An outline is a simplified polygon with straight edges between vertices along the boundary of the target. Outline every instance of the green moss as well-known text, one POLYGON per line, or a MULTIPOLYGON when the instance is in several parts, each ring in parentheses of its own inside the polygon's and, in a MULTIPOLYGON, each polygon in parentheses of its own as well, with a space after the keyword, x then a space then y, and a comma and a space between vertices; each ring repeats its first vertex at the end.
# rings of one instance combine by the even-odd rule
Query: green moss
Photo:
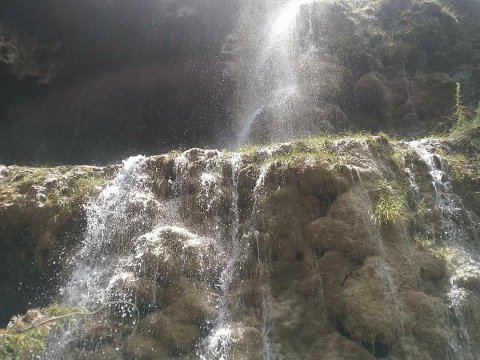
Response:
POLYGON ((67 183, 59 189, 55 189, 46 194, 46 198, 45 205, 53 207, 66 207, 79 200, 84 198, 93 192, 99 186, 105 183, 106 179, 103 173, 95 172, 83 173, 76 175, 69 179, 67 183))
POLYGON ((294 148, 284 153, 280 153, 275 155, 270 159, 267 160, 268 162, 273 161, 285 166, 291 166, 300 165, 310 160, 313 161, 325 161, 331 163, 340 164, 340 159, 337 153, 333 150, 324 148, 316 147, 311 147, 297 144, 294 148))
POLYGON ((22 194, 27 193, 34 184, 39 184, 45 181, 49 174, 49 168, 32 168, 30 169, 26 169, 18 173, 12 180, 12 184, 18 191, 18 192, 22 194))
MULTIPOLYGON (((51 332, 60 327, 65 326, 72 321, 72 318, 66 318, 59 322, 53 322, 33 328, 27 331, 22 332, 20 331, 31 326, 32 322, 36 318, 28 319, 29 312, 23 317, 15 317, 12 324, 7 330, 0 329, 0 358, 3 360, 23 360, 33 358, 39 358, 45 353, 48 338, 51 332)), ((42 317, 42 321, 53 317, 74 314, 83 311, 78 307, 63 307, 56 304, 35 313, 42 317)))
POLYGON ((400 170, 405 169, 405 161, 406 163, 405 156, 401 153, 402 152, 390 150, 387 154, 388 159, 394 164, 396 168, 400 170))
POLYGON ((99 169, 87 167, 72 167, 68 166, 47 168, 43 167, 34 168, 32 167, 14 167, 9 170, 11 174, 9 178, 0 179, 0 201, 5 201, 9 202, 13 199, 18 202, 18 195, 24 195, 23 199, 37 200, 47 207, 60 208, 67 207, 80 199, 84 198, 93 192, 96 188, 104 183, 107 179, 103 171, 99 169), (45 196, 44 201, 37 195, 41 194, 45 196), (32 188, 37 189, 30 194, 32 188))
POLYGON ((250 144, 245 144, 240 147, 240 152, 241 152, 243 156, 250 157, 256 155, 261 149, 261 147, 256 145, 250 144))
POLYGON ((419 203, 418 203, 416 212, 417 214, 420 218, 424 218, 427 212, 427 207, 426 202, 424 197, 419 203))
POLYGON ((457 181, 461 181, 465 179, 467 175, 467 170, 468 166, 470 163, 466 156, 462 154, 456 154, 454 155, 450 155, 446 156, 446 158, 448 162, 451 167, 451 174, 453 179, 457 181))
POLYGON ((452 252, 451 248, 445 245, 443 246, 439 246, 434 248, 433 250, 436 255, 441 258, 447 260, 451 258, 452 256, 452 252))
POLYGON ((467 155, 463 153, 448 153, 442 149, 437 149, 436 152, 440 157, 446 161, 450 168, 450 174, 453 180, 460 182, 468 178, 476 179, 478 175, 478 166, 480 166, 480 162, 478 158, 467 155))
POLYGON ((169 151, 166 155, 169 159, 174 159, 184 151, 180 149, 173 149, 169 151))
POLYGON ((302 165, 308 161, 325 161, 331 163, 339 164, 340 160, 334 146, 334 140, 340 137, 331 135, 317 136, 294 140, 291 144, 286 144, 282 147, 277 144, 271 144, 267 146, 260 146, 248 144, 242 146, 240 150, 243 156, 246 161, 255 164, 259 167, 261 167, 273 162, 283 166, 291 166, 302 165), (264 150, 267 148, 274 148, 272 156, 269 156, 264 150))

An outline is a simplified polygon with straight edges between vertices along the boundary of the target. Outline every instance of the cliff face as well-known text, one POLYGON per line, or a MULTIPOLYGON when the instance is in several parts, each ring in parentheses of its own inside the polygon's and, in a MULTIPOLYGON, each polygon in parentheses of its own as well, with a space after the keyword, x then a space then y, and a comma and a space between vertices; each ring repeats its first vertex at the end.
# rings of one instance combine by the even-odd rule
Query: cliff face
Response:
POLYGON ((116 161, 132 153, 156 153, 179 146, 230 144, 230 134, 238 130, 238 125, 255 118, 252 134, 256 141, 352 128, 380 130, 396 133, 418 134, 434 128, 448 128, 451 122, 447 118, 454 104, 456 82, 462 83, 464 103, 476 106, 479 99, 478 0, 343 1, 302 2, 287 34, 282 34, 282 50, 269 43, 265 32, 282 1, 192 0, 162 1, 70 1, 50 0, 39 3, 25 3, 11 0, 0 4, 0 163, 82 163, 116 161), (279 78, 285 71, 299 84, 293 97, 291 84, 279 78), (277 119, 284 119, 286 125, 276 126, 277 119))
POLYGON ((84 211, 82 205, 86 199, 105 178, 104 169, 89 167, 30 168, 13 166, 8 168, 0 166, 0 243, 1 253, 0 258, 1 292, 6 295, 0 298, 2 311, 0 317, 1 324, 6 325, 12 316, 29 308, 34 304, 36 306, 47 305, 58 290, 57 286, 63 259, 78 241, 77 237, 84 229, 84 211))
MULTIPOLYGON (((347 138, 311 138, 265 148, 247 147, 241 154, 193 149, 182 153, 146 158, 131 158, 115 169, 115 176, 81 207, 61 190, 64 182, 103 178, 104 170, 95 168, 41 169, 3 168, 1 181, 8 186, 2 196, 2 240, 10 248, 1 266, 11 273, 18 271, 16 281, 35 281, 37 275, 23 271, 35 260, 36 267, 64 268, 54 281, 60 289, 56 299, 64 304, 93 309, 111 303, 111 311, 98 312, 94 317, 79 318, 67 333, 57 326, 46 355, 48 359, 170 359, 217 358, 248 359, 377 359, 472 359, 480 351, 479 310, 478 213, 479 205, 478 143, 474 129, 468 134, 441 140, 396 141, 384 136, 361 135, 347 138), (22 215, 34 212, 41 221, 21 224, 22 215), (84 220, 68 226, 84 210, 84 220), (70 256, 57 254, 62 243, 70 256), (40 181, 29 176, 45 170, 40 181)), ((12 307, 6 317, 29 306, 12 307)), ((35 307, 46 304, 29 299, 35 307)))
POLYGON ((130 153, 143 151, 158 152, 171 147, 214 138, 215 130, 227 116, 226 101, 229 85, 222 77, 223 67, 221 49, 224 38, 234 24, 236 1, 149 1, 68 1, 48 0, 41 3, 25 3, 7 0, 0 3, 0 40, 8 37, 10 41, 0 41, 0 101, 1 105, 0 124, 0 163, 48 163, 52 164, 103 162, 120 159, 130 153), (10 59, 12 51, 17 60, 10 59))

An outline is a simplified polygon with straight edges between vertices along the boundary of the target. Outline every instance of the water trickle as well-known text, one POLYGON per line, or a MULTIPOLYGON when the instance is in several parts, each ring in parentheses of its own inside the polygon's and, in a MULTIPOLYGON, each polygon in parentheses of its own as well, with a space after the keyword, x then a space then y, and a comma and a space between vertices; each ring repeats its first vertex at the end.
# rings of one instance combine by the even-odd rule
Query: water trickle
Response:
POLYGON ((269 249, 261 249, 259 242, 258 222, 261 217, 261 196, 265 186, 266 177, 270 170, 271 164, 262 167, 253 191, 253 197, 254 201, 250 218, 247 225, 248 233, 244 236, 255 242, 258 265, 262 264, 261 274, 260 275, 262 282, 260 290, 262 302, 261 305, 261 315, 262 325, 261 329, 262 341, 262 352, 263 360, 273 360, 279 358, 274 349, 274 343, 272 314, 271 303, 272 298, 271 293, 269 270, 270 262, 269 249))
MULTIPOLYGON (((448 306, 447 317, 454 333, 449 339, 450 344, 449 358, 457 360, 471 360, 476 359, 471 346, 468 326, 469 320, 467 305, 468 291, 459 285, 461 279, 470 276, 476 277, 480 275, 480 254, 471 244, 472 237, 475 237, 475 230, 478 226, 478 222, 463 204, 459 197, 455 194, 446 169, 446 165, 441 157, 433 151, 441 145, 433 140, 411 141, 411 146, 426 165, 432 181, 432 186, 435 192, 435 216, 440 219, 439 234, 439 241, 448 246, 449 250, 448 260, 451 268, 450 289, 448 296, 448 306)), ((418 185, 413 189, 418 192, 418 185)))
MULTIPOLYGON (((231 287, 235 278, 235 274, 245 252, 245 246, 240 243, 239 230, 238 187, 239 176, 242 162, 240 154, 233 154, 229 160, 229 164, 231 168, 231 178, 226 180, 230 183, 225 184, 230 191, 230 196, 231 200, 229 205, 230 225, 223 234, 219 234, 218 241, 219 249, 223 255, 222 269, 219 280, 217 285, 221 292, 218 307, 218 315, 214 323, 214 326, 204 345, 198 352, 200 359, 228 359, 231 348, 235 340, 234 329, 235 325, 230 314, 231 287)), ((221 173, 213 174, 205 171, 202 177, 202 186, 206 189, 211 189, 215 193, 219 193, 219 189, 212 189, 210 188, 219 182, 211 182, 212 179, 221 179, 221 173), (204 181, 205 177, 210 181, 204 181)), ((209 207, 213 204, 209 203, 209 207)))
MULTIPOLYGON (((260 210, 259 202, 268 168, 263 170, 256 182, 252 213, 245 223, 240 224, 239 195, 239 180, 242 167, 242 157, 239 153, 226 154, 216 151, 193 149, 176 156, 173 167, 174 179, 170 181, 170 195, 160 201, 153 191, 155 180, 152 175, 150 159, 140 156, 125 160, 116 177, 96 197, 87 203, 87 228, 81 245, 72 263, 72 274, 63 291, 65 303, 71 305, 83 305, 91 308, 110 301, 124 301, 138 303, 138 283, 151 282, 150 295, 142 293, 141 306, 146 313, 157 311, 163 289, 157 285, 166 276, 190 276, 205 289, 210 289, 209 301, 216 310, 216 315, 205 328, 206 332, 195 348, 199 359, 228 359, 232 357, 237 343, 242 337, 244 329, 241 300, 235 298, 236 285, 241 278, 243 269, 251 253, 254 239, 258 249, 258 233, 256 223, 260 210)), ((270 292, 268 277, 264 276, 261 288, 262 302, 261 315, 264 359, 273 359, 271 335, 270 292)), ((53 358, 60 358, 76 335, 71 332, 65 332, 55 340, 59 345, 49 351, 53 358)), ((107 316, 98 321, 109 321, 107 316)), ((117 345, 121 347, 121 338, 117 345)))
POLYGON ((359 181, 359 185, 362 190, 361 192, 364 199, 368 221, 370 222, 370 237, 374 251, 376 265, 380 271, 378 272, 383 289, 384 295, 390 310, 390 317, 392 320, 395 327, 394 330, 395 335, 400 337, 404 332, 404 304, 400 297, 396 280, 396 274, 388 262, 388 257, 384 246, 382 234, 380 232, 375 216, 375 212, 373 208, 367 191, 363 184, 363 181, 359 172, 357 170, 357 174, 359 181))

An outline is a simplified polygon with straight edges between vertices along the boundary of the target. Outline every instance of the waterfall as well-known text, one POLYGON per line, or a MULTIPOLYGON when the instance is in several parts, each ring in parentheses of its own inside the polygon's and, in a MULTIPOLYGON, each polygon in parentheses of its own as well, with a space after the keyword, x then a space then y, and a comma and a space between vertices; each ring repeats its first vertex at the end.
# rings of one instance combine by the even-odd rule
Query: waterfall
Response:
MULTIPOLYGON (((480 275, 480 254, 470 243, 478 228, 478 220, 474 219, 472 214, 465 208, 461 200, 455 193, 445 168, 445 164, 441 157, 434 153, 434 149, 439 147, 439 143, 433 140, 422 140, 410 142, 412 147, 427 167, 435 193, 435 214, 440 220, 440 235, 439 242, 446 245, 449 249, 450 254, 448 258, 451 267, 450 288, 447 299, 449 308, 447 316, 454 333, 450 338, 450 348, 449 355, 451 359, 466 360, 476 360, 469 338, 467 302, 468 291, 459 285, 459 280, 464 276, 470 274, 480 275)), ((418 187, 414 181, 414 190, 418 191, 418 187)))
MULTIPOLYGON (((157 285, 158 281, 177 281, 191 277, 195 279, 191 287, 199 282, 210 292, 209 300, 214 306, 216 314, 204 328, 209 330, 198 341, 196 348, 197 357, 201 359, 230 359, 242 334, 242 318, 237 315, 243 304, 234 298, 233 293, 245 262, 250 254, 252 237, 243 231, 249 231, 256 220, 259 194, 262 189, 266 171, 262 172, 255 187, 255 203, 249 220, 240 227, 239 196, 239 178, 242 167, 242 156, 238 153, 225 153, 192 149, 175 157, 172 167, 173 179, 168 179, 169 195, 161 199, 152 191, 155 180, 152 170, 156 159, 139 156, 125 160, 114 179, 110 181, 98 195, 86 204, 87 224, 83 240, 76 254, 72 259, 72 273, 62 291, 65 305, 78 305, 93 308, 112 301, 128 301, 141 307, 142 317, 156 311, 161 311, 162 288, 157 285), (149 304, 138 304, 138 285, 149 283, 149 304), (172 272, 182 274, 183 278, 172 278, 172 272)), ((264 359, 272 359, 270 347, 269 292, 265 286, 262 291, 263 300, 262 311, 264 359)), ((48 353, 51 359, 61 358, 77 335, 73 329, 56 336, 48 353)), ((121 308, 123 318, 132 315, 130 309, 121 308)), ((99 317, 95 323, 110 321, 107 317, 99 317)), ((117 339, 117 349, 122 348, 123 339, 117 339)))
POLYGON ((220 186, 226 186, 230 191, 230 196, 229 213, 230 217, 227 228, 222 234, 217 234, 218 248, 222 255, 222 268, 217 286, 221 291, 218 307, 218 315, 209 336, 205 340, 203 346, 196 354, 202 359, 228 359, 234 339, 234 325, 230 313, 231 287, 236 275, 237 268, 246 250, 244 244, 240 244, 239 227, 238 190, 239 173, 241 169, 241 158, 240 154, 233 154, 228 162, 231 169, 231 177, 226 180, 230 183, 226 184, 221 184, 223 167, 218 166, 224 160, 222 156, 218 156, 216 166, 207 166, 206 170, 201 176, 202 186, 208 203, 207 210, 215 208, 216 213, 210 226, 214 230, 226 225, 221 222, 226 220, 219 217, 220 198, 215 202, 212 198, 208 199, 208 194, 221 194, 220 186))
MULTIPOLYGON (((273 325, 271 315, 271 292, 269 274, 269 269, 264 269, 263 282, 261 289, 262 305, 261 309, 262 317, 262 350, 263 360, 274 360, 276 357, 273 347, 273 325)), ((245 236, 254 240, 257 252, 257 260, 259 263, 266 262, 269 267, 269 259, 261 259, 261 254, 264 253, 264 257, 268 256, 269 249, 260 249, 259 242, 258 223, 259 213, 261 212, 260 197, 265 185, 265 179, 270 169, 270 164, 263 167, 257 180, 253 192, 254 203, 248 226, 249 233, 245 236)))
POLYGON ((130 279, 133 275, 127 270, 131 265, 131 259, 127 254, 131 247, 132 239, 151 229, 160 210, 160 204, 149 189, 149 178, 145 169, 147 159, 142 156, 136 156, 123 161, 123 166, 116 176, 95 199, 90 200, 86 205, 87 227, 81 247, 74 259, 74 269, 71 277, 64 289, 64 297, 67 304, 82 305, 87 305, 106 302, 117 281, 130 279))
POLYGON ((248 69, 245 74, 244 97, 239 105, 239 120, 240 128, 238 132, 237 144, 243 144, 252 139, 252 130, 255 124, 259 122, 261 118, 271 113, 274 124, 269 124, 267 130, 262 123, 262 129, 254 132, 267 131, 267 134, 255 134, 268 138, 285 139, 293 136, 294 126, 292 117, 295 111, 293 107, 299 90, 299 85, 295 68, 298 59, 295 53, 296 20, 303 6, 316 1, 314 0, 290 0, 286 1, 275 1, 266 3, 266 12, 263 26, 253 39, 252 50, 244 61, 248 69))

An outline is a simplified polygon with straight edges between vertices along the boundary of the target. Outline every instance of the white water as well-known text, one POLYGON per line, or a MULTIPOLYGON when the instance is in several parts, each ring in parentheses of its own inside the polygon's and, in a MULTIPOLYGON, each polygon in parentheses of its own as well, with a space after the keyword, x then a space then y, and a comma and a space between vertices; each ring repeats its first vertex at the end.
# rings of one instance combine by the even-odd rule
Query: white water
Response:
MULTIPOLYGON (((421 140, 410 143, 427 167, 432 180, 432 185, 435 191, 435 215, 440 218, 441 228, 439 241, 448 247, 449 251, 448 259, 451 269, 450 283, 451 287, 448 296, 449 310, 447 315, 455 333, 450 339, 450 358, 457 360, 473 360, 478 359, 471 348, 468 326, 467 328, 468 316, 466 311, 468 291, 459 285, 459 280, 467 276, 480 276, 480 253, 468 241, 472 234, 468 230, 479 228, 475 220, 469 215, 469 211, 464 207, 459 197, 455 194, 447 172, 445 170, 445 163, 439 156, 434 153, 434 149, 438 147, 440 143, 430 140, 421 140)), ((418 185, 413 189, 418 192, 418 185)))
POLYGON ((123 166, 116 177, 103 190, 98 197, 88 202, 86 206, 87 220, 87 227, 81 247, 73 260, 75 263, 72 275, 64 290, 64 296, 67 304, 76 305, 88 305, 108 302, 109 294, 117 280, 126 280, 131 278, 132 274, 126 269, 132 265, 129 257, 120 256, 126 250, 131 248, 131 241, 152 227, 160 210, 160 204, 149 189, 149 179, 145 172, 146 157, 136 156, 123 161, 123 166))
MULTIPOLYGON (((192 149, 175 158, 175 180, 170 185, 173 197, 159 201, 152 191, 153 179, 150 174, 147 158, 140 156, 126 160, 115 178, 93 199, 86 204, 87 226, 83 240, 72 262, 73 272, 62 292, 67 305, 81 305, 92 308, 111 301, 128 301, 136 304, 137 296, 130 291, 145 275, 145 259, 152 255, 158 260, 154 275, 150 275, 152 283, 151 301, 153 310, 162 290, 155 286, 156 279, 162 277, 158 261, 167 263, 171 258, 178 267, 194 261, 197 278, 216 291, 211 295, 217 312, 210 331, 197 347, 197 357, 201 359, 229 360, 236 344, 242 334, 242 320, 231 315, 242 305, 232 297, 232 287, 250 251, 250 237, 241 235, 238 202, 238 185, 242 162, 240 154, 223 154, 217 151, 207 151, 192 149), (202 219, 192 220, 191 205, 200 206, 202 219), (174 246, 179 240, 182 245, 181 250, 174 246), (192 199, 192 187, 196 189, 192 199), (225 198, 230 202, 225 207, 225 198)), ((57 344, 49 352, 52 359, 61 358, 62 351, 72 339, 72 332, 66 332, 56 339, 57 344)), ((272 359, 269 340, 270 330, 268 310, 265 306, 263 310, 264 326, 264 359, 272 359)), ((257 199, 263 185, 263 174, 257 182, 255 189, 256 199, 252 219, 258 210, 257 199)))
MULTIPOLYGON (((231 319, 230 310, 231 285, 235 278, 237 268, 246 249, 240 242, 239 233, 238 186, 238 181, 242 163, 240 154, 233 154, 229 160, 232 174, 231 173, 230 184, 224 184, 231 192, 231 200, 230 209, 231 222, 227 229, 218 238, 218 247, 222 255, 222 269, 217 287, 220 289, 220 298, 217 306, 218 310, 218 315, 214 323, 214 326, 210 334, 205 340, 203 346, 197 353, 200 359, 210 359, 212 358, 221 360, 228 359, 233 344, 236 340, 234 330, 235 325, 233 319, 231 319)), ((214 166, 215 171, 213 173, 209 170, 202 175, 201 180, 206 190, 205 194, 212 193, 220 195, 223 177, 221 171, 224 169, 214 166)), ((217 228, 223 226, 221 223, 217 213, 211 227, 217 228)), ((218 197, 215 205, 212 200, 207 201, 209 210, 214 204, 218 213, 220 204, 218 197)), ((218 161, 222 161, 221 156, 218 161)))
MULTIPOLYGON (((261 291, 262 301, 262 327, 261 331, 262 335, 262 350, 263 360, 275 360, 279 356, 275 353, 274 348, 273 324, 271 312, 271 291, 269 275, 269 268, 262 270, 264 271, 261 291)), ((261 254, 263 253, 268 257, 268 249, 260 249, 259 243, 258 220, 260 216, 261 209, 260 198, 265 185, 265 179, 270 169, 270 164, 262 168, 259 176, 256 182, 253 194, 254 198, 254 202, 248 227, 250 232, 246 234, 246 237, 255 240, 257 251, 257 259, 259 264, 263 264, 268 267, 270 263, 270 259, 261 259, 261 254)))
MULTIPOLYGON (((275 134, 263 134, 268 137, 272 135, 283 138, 287 138, 293 135, 293 126, 291 117, 294 112, 293 106, 298 90, 298 80, 296 75, 295 66, 299 59, 294 55, 295 41, 295 27, 297 18, 303 6, 314 2, 317 0, 290 0, 286 1, 275 1, 266 3, 265 23, 257 38, 254 40, 252 57, 246 60, 248 68, 246 76, 245 94, 247 94, 240 105, 239 118, 240 127, 237 140, 239 145, 246 143, 251 137, 252 128, 259 118, 269 113, 274 115, 275 134)), ((272 132, 271 128, 265 131, 272 132)))

